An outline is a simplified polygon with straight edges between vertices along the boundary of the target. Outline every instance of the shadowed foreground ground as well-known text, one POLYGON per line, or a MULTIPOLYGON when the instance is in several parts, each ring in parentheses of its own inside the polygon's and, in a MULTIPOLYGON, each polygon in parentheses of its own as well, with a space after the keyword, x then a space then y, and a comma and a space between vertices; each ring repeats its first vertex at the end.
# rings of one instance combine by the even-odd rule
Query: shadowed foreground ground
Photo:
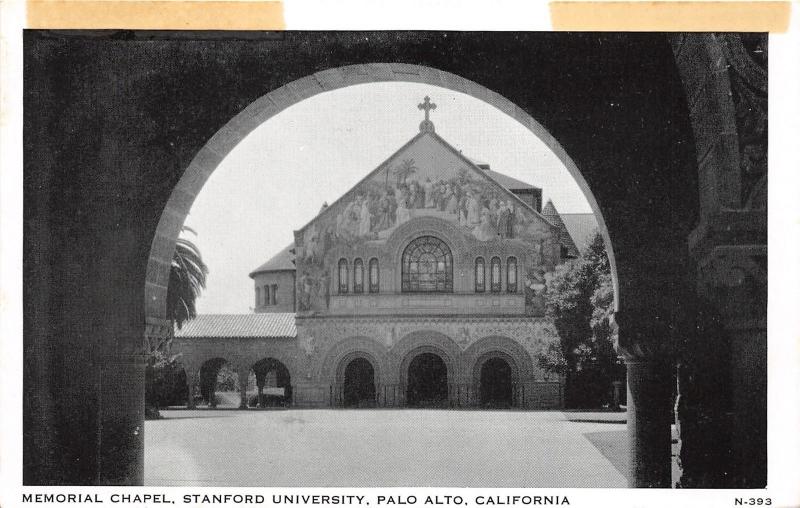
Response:
POLYGON ((624 414, 605 413, 417 410, 317 410, 184 410, 162 411, 164 419, 145 423, 145 485, 260 486, 330 486, 575 487, 626 487, 623 473, 626 460, 624 414))

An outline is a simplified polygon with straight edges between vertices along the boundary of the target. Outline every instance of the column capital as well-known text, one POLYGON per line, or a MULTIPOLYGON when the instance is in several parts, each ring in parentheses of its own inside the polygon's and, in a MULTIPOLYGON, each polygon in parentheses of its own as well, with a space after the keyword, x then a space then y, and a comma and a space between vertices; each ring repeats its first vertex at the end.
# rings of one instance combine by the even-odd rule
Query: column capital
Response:
POLYGON ((616 332, 615 348, 625 359, 626 363, 636 363, 669 364, 673 361, 675 346, 675 331, 677 320, 675 313, 665 306, 661 308, 644 308, 619 310, 614 313, 611 320, 616 332))

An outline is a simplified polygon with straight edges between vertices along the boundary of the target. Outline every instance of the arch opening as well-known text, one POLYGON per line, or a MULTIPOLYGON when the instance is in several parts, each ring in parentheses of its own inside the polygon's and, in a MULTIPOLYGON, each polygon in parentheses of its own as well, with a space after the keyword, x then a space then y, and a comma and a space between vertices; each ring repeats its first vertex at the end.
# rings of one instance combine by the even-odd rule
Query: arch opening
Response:
POLYGON ((407 376, 406 402, 409 407, 435 408, 446 406, 448 399, 448 376, 447 367, 443 359, 435 353, 421 353, 414 357, 409 364, 407 376))
POLYGON ((203 362, 200 369, 200 402, 206 405, 210 408, 235 408, 239 407, 239 383, 237 373, 231 368, 231 364, 225 358, 217 357, 203 362))
POLYGON ((375 369, 371 363, 365 357, 358 357, 349 361, 344 369, 343 402, 344 407, 354 408, 375 407, 376 403, 375 369))
POLYGON ((513 386, 512 369, 509 363, 505 359, 498 357, 491 357, 483 363, 480 370, 479 387, 480 406, 486 408, 510 408, 513 404, 513 386))
POLYGON ((291 376, 287 367, 279 360, 270 357, 262 359, 257 362, 252 366, 252 370, 255 375, 256 381, 257 394, 253 397, 249 397, 248 405, 251 407, 285 407, 291 405, 292 399, 292 391, 291 376))

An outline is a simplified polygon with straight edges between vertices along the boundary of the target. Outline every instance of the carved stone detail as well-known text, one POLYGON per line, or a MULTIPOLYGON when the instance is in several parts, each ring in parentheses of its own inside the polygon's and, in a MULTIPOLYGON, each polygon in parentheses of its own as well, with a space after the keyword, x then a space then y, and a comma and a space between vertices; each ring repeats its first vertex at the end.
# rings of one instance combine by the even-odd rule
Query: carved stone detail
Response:
POLYGON ((725 320, 728 328, 766 328, 767 274, 766 262, 767 250, 766 246, 754 245, 738 245, 736 246, 717 246, 704 258, 698 264, 699 291, 701 295, 713 302, 725 320))
POLYGON ((735 105, 737 132, 739 145, 742 207, 750 209, 766 209, 767 189, 767 149, 768 135, 767 112, 767 58, 768 52, 767 34, 753 34, 745 36, 737 34, 726 34, 721 36, 723 52, 730 65, 728 71, 731 85, 732 99, 735 105))

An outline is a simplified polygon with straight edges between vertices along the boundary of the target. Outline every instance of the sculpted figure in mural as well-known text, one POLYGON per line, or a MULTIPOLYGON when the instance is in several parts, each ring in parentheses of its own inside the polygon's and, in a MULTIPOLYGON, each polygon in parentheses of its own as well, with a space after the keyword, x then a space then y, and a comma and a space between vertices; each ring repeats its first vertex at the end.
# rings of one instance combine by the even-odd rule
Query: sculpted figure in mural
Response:
POLYGON ((410 212, 408 208, 408 196, 404 188, 401 187, 397 189, 396 198, 396 225, 400 225, 410 220, 410 212))
POLYGON ((451 185, 447 183, 445 190, 446 204, 445 211, 452 214, 456 213, 458 203, 458 199, 451 185))
POLYGON ((391 190, 387 189, 383 194, 378 203, 378 215, 374 229, 377 232, 385 230, 393 227, 395 221, 394 217, 395 213, 395 203, 394 196, 390 194, 391 190))
POLYGON ((498 232, 501 238, 510 239, 514 237, 515 210, 513 204, 510 202, 502 202, 498 214, 498 232))
POLYGON ((480 224, 480 215, 481 207, 480 202, 477 197, 472 191, 467 191, 467 208, 466 212, 467 226, 474 227, 480 224))
POLYGON ((361 198, 360 208, 359 227, 358 234, 362 237, 370 235, 372 215, 369 208, 369 203, 367 198, 365 197, 361 198))
POLYGON ((497 232, 492 222, 491 213, 489 209, 483 208, 480 214, 480 224, 472 231, 475 238, 481 241, 488 241, 497 237, 497 232))
POLYGON ((298 294, 297 302, 299 311, 306 311, 311 310, 311 292, 313 288, 313 282, 307 271, 304 271, 297 284, 298 294))
POLYGON ((435 208, 434 190, 434 186, 429 177, 427 177, 423 186, 425 194, 424 207, 427 208, 435 208))

